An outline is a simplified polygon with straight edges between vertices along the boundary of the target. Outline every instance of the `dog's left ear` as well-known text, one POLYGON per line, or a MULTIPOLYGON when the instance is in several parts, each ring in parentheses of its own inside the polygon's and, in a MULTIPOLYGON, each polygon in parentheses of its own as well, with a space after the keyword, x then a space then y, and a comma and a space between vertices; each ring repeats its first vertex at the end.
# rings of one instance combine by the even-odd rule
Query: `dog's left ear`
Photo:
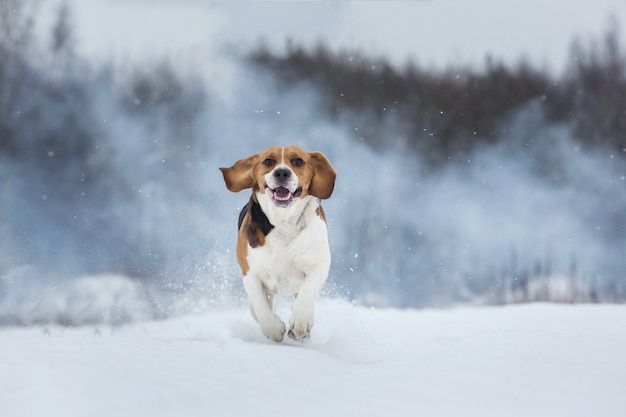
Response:
POLYGON ((236 161, 232 167, 228 168, 219 168, 222 173, 228 190, 232 192, 238 192, 245 189, 253 187, 254 180, 252 174, 252 169, 255 165, 259 155, 254 155, 247 158, 236 161))
POLYGON ((336 172, 326 157, 321 152, 309 152, 310 162, 314 168, 314 172, 309 189, 309 194, 321 199, 328 199, 333 193, 336 176, 336 172))

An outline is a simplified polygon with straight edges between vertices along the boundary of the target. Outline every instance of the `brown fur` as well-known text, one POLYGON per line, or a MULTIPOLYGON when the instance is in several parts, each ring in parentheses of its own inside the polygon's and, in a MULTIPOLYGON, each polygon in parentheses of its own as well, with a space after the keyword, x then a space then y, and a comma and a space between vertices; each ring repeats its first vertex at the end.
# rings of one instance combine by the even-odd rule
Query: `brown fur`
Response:
MULTIPOLYGON (((336 172, 324 155, 318 152, 307 152, 298 147, 290 146, 284 148, 285 163, 298 175, 303 186, 303 196, 309 194, 321 199, 328 199, 333 192, 336 172), (294 166, 293 162, 298 157, 306 163, 300 167, 294 166)), ((258 154, 239 160, 231 168, 220 168, 228 189, 233 192, 238 192, 251 187, 253 192, 263 190, 264 186, 263 179, 264 175, 271 171, 273 167, 267 167, 262 163, 267 159, 272 159, 280 163, 282 159, 282 147, 274 146, 258 154)))

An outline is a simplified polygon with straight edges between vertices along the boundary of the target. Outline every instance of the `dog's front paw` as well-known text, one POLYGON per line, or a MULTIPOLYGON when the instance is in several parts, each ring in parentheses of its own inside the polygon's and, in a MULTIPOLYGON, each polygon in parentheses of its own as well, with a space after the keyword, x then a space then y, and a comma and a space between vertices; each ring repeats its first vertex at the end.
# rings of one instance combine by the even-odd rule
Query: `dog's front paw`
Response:
POLYGON ((302 341, 307 339, 310 337, 310 333, 313 326, 313 314, 305 314, 299 315, 293 314, 290 320, 290 329, 287 335, 292 339, 298 341, 302 341))
POLYGON ((307 340, 310 336, 310 327, 309 329, 305 331, 301 330, 296 330, 293 328, 291 328, 288 333, 288 335, 292 340, 299 341, 303 341, 307 340))
POLYGON ((274 315, 272 320, 267 320, 269 321, 260 324, 261 329, 264 335, 271 340, 277 343, 282 342, 286 331, 285 324, 278 317, 274 315))

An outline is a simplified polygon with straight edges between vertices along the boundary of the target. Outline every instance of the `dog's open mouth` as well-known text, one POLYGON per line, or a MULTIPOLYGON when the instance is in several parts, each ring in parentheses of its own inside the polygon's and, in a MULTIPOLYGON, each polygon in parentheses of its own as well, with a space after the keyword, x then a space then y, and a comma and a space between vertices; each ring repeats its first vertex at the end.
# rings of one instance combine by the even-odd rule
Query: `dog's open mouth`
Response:
POLYGON ((298 187, 293 194, 288 188, 281 186, 274 189, 270 189, 273 199, 274 203, 278 206, 285 207, 289 206, 293 201, 296 198, 300 197, 302 193, 302 187, 298 187))

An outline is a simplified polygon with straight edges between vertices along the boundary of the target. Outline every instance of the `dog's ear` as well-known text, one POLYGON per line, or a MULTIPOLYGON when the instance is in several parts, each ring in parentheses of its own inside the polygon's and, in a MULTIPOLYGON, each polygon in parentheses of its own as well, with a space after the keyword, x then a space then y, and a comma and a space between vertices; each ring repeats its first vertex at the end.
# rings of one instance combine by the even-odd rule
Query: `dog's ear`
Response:
POLYGON ((219 168, 222 173, 228 190, 232 192, 236 192, 253 187, 254 181, 252 174, 252 170, 258 159, 258 155, 254 155, 247 158, 236 161, 232 167, 228 168, 219 168))
POLYGON ((328 199, 333 193, 336 176, 336 172, 326 157, 321 152, 309 152, 310 162, 314 168, 314 172, 309 189, 309 194, 321 199, 328 199))

